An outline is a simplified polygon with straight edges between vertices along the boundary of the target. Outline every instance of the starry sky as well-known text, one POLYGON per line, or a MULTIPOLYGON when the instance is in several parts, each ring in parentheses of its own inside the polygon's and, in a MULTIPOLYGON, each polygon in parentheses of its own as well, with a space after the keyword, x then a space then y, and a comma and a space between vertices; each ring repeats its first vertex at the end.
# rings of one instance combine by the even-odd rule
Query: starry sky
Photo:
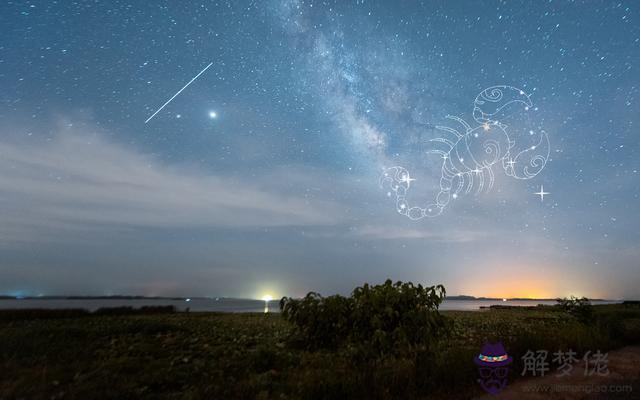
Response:
POLYGON ((640 297, 640 172, 638 129, 640 120, 640 4, 632 1, 301 1, 296 0, 181 2, 115 1, 3 1, 0 11, 0 294, 121 294, 258 297, 265 293, 298 296, 312 290, 325 294, 347 293, 356 285, 388 279, 445 285, 449 294, 508 297, 553 297, 571 294, 614 299, 640 297), (528 181, 507 177, 501 166, 494 166, 495 183, 492 190, 462 195, 437 217, 413 221, 400 214, 378 183, 382 169, 399 164, 412 171, 414 203, 428 203, 438 191, 439 159, 427 153, 431 140, 441 134, 435 125, 453 125, 446 115, 456 115, 472 124, 473 99, 486 87, 508 84, 528 92, 537 111, 530 117, 549 134, 550 156, 544 170, 528 181), (148 122, 144 121, 210 63, 206 70, 148 122), (543 200, 535 194, 542 185, 547 193, 543 200))

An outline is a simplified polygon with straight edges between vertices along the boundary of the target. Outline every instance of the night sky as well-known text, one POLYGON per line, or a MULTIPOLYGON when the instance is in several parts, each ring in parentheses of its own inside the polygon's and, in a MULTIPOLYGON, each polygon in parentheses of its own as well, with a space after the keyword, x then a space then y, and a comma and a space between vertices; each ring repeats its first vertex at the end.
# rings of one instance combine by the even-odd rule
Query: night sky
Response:
POLYGON ((548 297, 574 295, 615 299, 640 297, 640 140, 640 3, 607 1, 451 2, 297 1, 244 2, 52 1, 4 1, 0 10, 0 294, 121 294, 252 297, 289 295, 346 293, 364 282, 378 283, 387 278, 445 285, 449 294, 508 297, 548 297), (442 125, 461 128, 446 115, 455 115, 477 128, 472 114, 475 98, 483 89, 496 85, 514 86, 529 94, 534 107, 525 120, 548 133, 551 153, 543 170, 528 181, 513 179, 496 163, 493 189, 461 195, 436 217, 413 221, 400 213, 379 183, 384 168, 401 165, 412 173, 411 203, 426 205, 437 195, 442 163, 437 154, 427 153, 442 125), (207 69, 149 121, 150 116, 208 65, 207 69), (536 195, 543 185, 546 196, 536 195))

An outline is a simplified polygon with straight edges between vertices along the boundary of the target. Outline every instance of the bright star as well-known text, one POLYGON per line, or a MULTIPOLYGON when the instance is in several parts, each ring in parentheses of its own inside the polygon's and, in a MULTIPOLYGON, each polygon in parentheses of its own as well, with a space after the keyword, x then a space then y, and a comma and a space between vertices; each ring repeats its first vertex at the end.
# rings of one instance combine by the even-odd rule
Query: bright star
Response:
POLYGON ((539 195, 541 199, 541 203, 544 199, 544 195, 549 194, 551 193, 547 192, 544 192, 543 185, 541 185, 540 190, 539 192, 536 192, 532 194, 539 195))
POLYGON ((210 111, 209 113, 209 117, 212 119, 216 119, 218 115, 217 114, 215 111, 210 111))
POLYGON ((401 182, 405 182, 409 185, 410 185, 412 181, 415 181, 415 179, 410 177, 409 174, 405 174, 407 175, 402 175, 401 179, 401 182))

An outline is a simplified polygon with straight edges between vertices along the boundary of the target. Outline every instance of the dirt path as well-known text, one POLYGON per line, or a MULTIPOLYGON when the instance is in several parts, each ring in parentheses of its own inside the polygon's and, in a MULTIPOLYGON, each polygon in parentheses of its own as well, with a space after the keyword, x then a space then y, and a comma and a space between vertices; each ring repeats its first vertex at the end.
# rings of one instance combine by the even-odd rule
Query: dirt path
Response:
POLYGON ((634 346, 608 352, 608 368, 610 372, 608 376, 584 376, 584 362, 576 363, 571 374, 563 377, 555 377, 555 370, 545 377, 525 379, 510 384, 504 391, 497 395, 486 395, 478 398, 483 400, 496 399, 536 400, 549 399, 563 400, 586 399, 592 400, 597 399, 640 399, 640 347, 634 346))

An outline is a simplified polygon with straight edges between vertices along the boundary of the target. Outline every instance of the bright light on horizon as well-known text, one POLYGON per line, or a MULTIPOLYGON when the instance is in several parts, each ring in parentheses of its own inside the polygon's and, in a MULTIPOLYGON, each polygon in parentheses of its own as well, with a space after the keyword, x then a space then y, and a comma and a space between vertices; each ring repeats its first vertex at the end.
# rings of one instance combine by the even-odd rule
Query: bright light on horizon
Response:
POLYGON ((268 302, 273 300, 273 297, 271 295, 267 294, 262 297, 262 299, 263 301, 268 302))

